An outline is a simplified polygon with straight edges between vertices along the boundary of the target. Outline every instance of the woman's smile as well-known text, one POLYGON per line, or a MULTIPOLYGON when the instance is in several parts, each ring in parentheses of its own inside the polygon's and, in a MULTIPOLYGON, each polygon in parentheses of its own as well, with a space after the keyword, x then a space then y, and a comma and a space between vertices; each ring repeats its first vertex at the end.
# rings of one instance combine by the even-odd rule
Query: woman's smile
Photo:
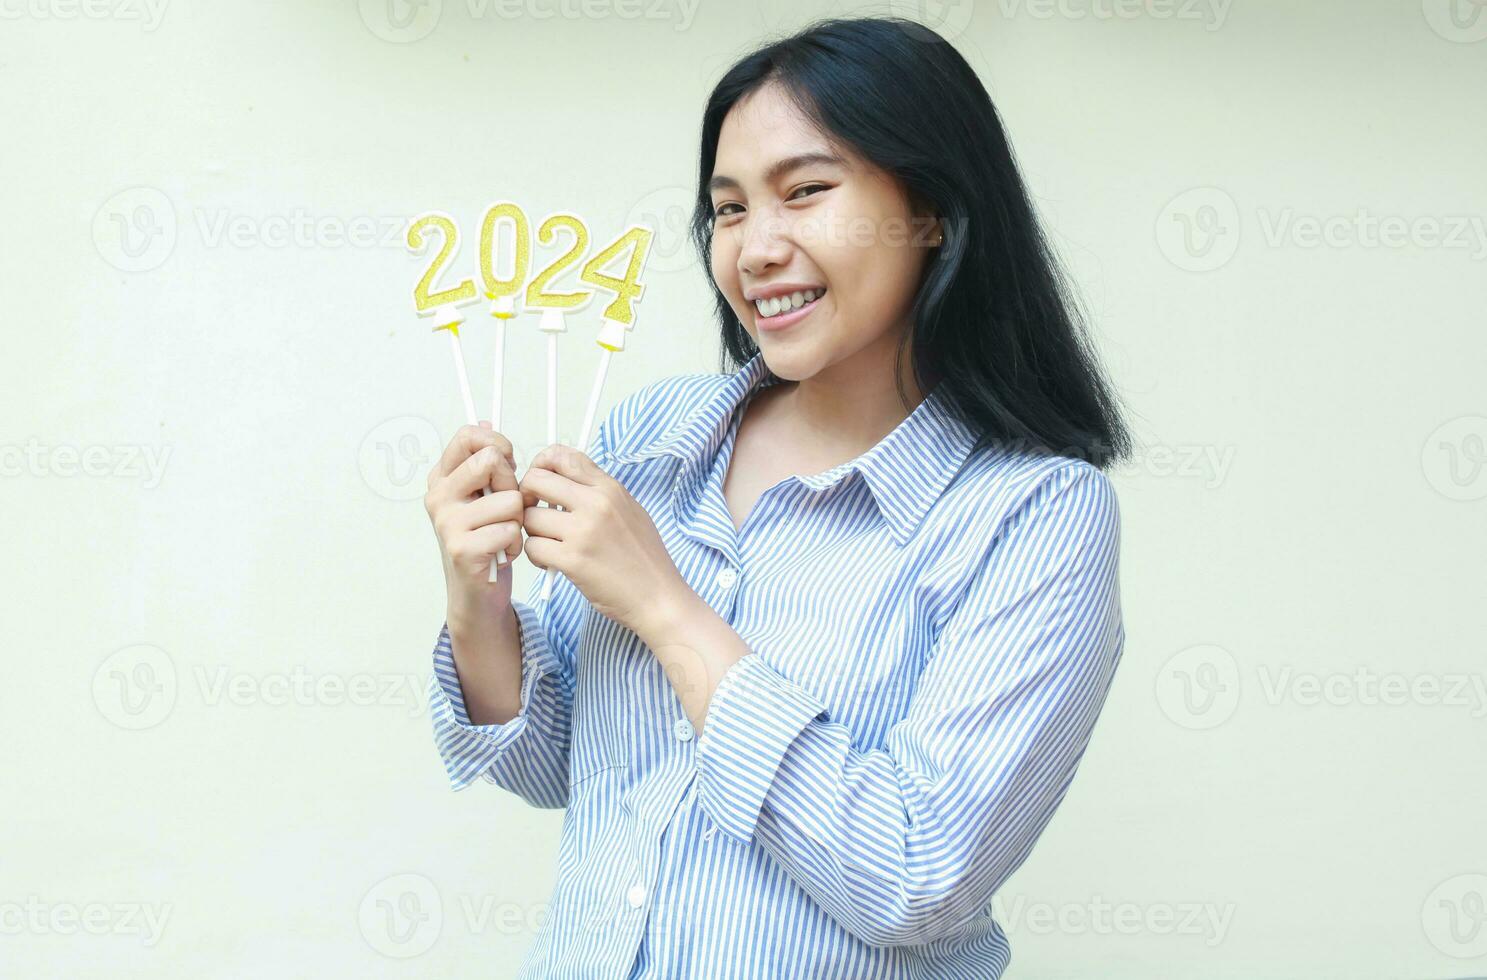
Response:
POLYGON ((778 331, 791 326, 808 316, 817 306, 827 290, 817 287, 754 300, 756 326, 763 331, 778 331))

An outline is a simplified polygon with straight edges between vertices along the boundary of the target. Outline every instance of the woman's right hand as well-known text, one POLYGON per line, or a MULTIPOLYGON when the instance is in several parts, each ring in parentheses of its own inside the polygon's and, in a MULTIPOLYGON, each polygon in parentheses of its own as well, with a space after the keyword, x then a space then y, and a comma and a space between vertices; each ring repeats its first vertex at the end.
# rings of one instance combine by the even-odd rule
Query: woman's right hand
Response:
POLYGON ((522 551, 523 496, 516 477, 514 451, 509 439, 492 429, 490 421, 481 421, 479 426, 465 425, 458 429, 429 474, 425 503, 441 552, 448 596, 448 619, 452 629, 456 620, 473 625, 490 624, 509 609, 512 585, 512 562, 522 551), (498 567, 497 582, 489 582, 489 567, 498 552, 505 552, 509 561, 498 567), (492 493, 483 496, 484 487, 491 487, 492 493))

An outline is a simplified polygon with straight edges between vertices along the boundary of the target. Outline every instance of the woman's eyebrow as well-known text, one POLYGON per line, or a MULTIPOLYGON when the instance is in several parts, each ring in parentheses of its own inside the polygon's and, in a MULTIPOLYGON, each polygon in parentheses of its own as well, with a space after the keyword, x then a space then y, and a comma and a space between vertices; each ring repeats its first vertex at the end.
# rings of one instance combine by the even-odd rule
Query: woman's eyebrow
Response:
MULTIPOLYGON (((815 151, 794 155, 777 161, 770 166, 765 173, 765 183, 772 183, 785 173, 800 167, 816 164, 821 164, 845 167, 847 161, 834 153, 815 151)), ((735 179, 725 175, 714 175, 708 185, 709 192, 724 189, 740 189, 742 185, 735 179)))

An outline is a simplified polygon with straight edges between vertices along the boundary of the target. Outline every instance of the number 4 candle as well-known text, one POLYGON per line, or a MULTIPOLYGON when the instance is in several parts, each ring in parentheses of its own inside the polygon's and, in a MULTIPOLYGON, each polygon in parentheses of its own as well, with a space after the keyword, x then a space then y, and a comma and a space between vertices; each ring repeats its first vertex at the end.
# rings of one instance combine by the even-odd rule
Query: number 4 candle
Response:
MULTIPOLYGON (((615 293, 615 298, 603 311, 601 325, 596 341, 602 352, 588 401, 578 445, 581 450, 587 448, 601 393, 612 353, 624 350, 626 334, 633 329, 635 315, 634 304, 641 298, 644 288, 639 281, 654 233, 650 226, 638 225, 630 228, 610 245, 595 255, 585 264, 580 278, 585 282, 615 293), (604 274, 601 269, 616 258, 627 247, 631 247, 630 259, 623 277, 617 278, 604 274)), ((550 598, 553 579, 551 567, 544 572, 543 599, 550 598)), ((555 368, 550 360, 550 387, 555 368)), ((555 409, 550 399, 549 412, 555 409)))

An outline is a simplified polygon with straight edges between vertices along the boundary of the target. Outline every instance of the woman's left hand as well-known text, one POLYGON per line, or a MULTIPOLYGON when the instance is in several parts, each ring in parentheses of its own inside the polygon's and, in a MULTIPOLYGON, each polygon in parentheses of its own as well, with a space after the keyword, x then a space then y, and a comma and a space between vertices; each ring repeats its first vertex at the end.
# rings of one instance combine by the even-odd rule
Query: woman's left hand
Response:
POLYGON ((551 567, 568 577, 598 611, 645 638, 691 591, 670 557, 649 514, 618 481, 607 474, 582 451, 556 443, 542 450, 532 461, 519 483, 526 505, 522 523, 527 536, 523 551, 540 569, 551 567), (564 510, 535 506, 539 499, 564 510))

